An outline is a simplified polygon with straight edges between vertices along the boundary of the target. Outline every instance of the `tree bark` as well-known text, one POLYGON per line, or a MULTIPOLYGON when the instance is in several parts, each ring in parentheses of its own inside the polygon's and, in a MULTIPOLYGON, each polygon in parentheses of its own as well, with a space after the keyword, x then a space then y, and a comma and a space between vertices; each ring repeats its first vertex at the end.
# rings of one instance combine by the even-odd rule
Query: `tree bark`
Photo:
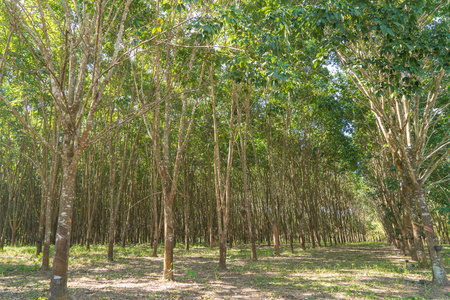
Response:
POLYGON ((173 208, 173 202, 175 194, 173 196, 163 193, 164 201, 164 222, 165 220, 164 233, 165 240, 164 249, 164 260, 163 279, 168 280, 173 280, 173 258, 174 236, 173 208))
POLYGON ((216 100, 214 90, 213 70, 211 65, 209 70, 210 74, 210 88, 212 101, 214 130, 214 178, 215 194, 217 209, 219 240, 219 268, 223 270, 226 269, 226 260, 227 240, 229 221, 229 210, 231 198, 231 192, 230 188, 231 180, 231 168, 233 157, 233 152, 234 132, 233 128, 234 106, 236 98, 236 87, 233 81, 233 88, 231 108, 231 114, 229 124, 228 151, 226 172, 224 177, 222 176, 221 167, 221 163, 219 141, 219 136, 216 106, 216 100))
MULTIPOLYGON (((47 201, 46 196, 47 192, 45 188, 43 188, 42 192, 40 208, 39 223, 38 235, 38 239, 36 243, 36 256, 40 255, 42 251, 42 247, 45 233, 45 206, 47 201)), ((42 184, 44 185, 42 186, 46 186, 46 181, 44 180, 42 184)), ((44 161, 45 161, 46 164, 46 158, 44 161)))
MULTIPOLYGON (((158 244, 161 232, 163 220, 164 213, 161 211, 158 218, 158 197, 155 192, 155 194, 153 198, 154 207, 153 212, 154 224, 153 245, 152 243, 153 248, 152 257, 157 257, 157 254, 158 244)), ((160 202, 161 204, 159 209, 162 210, 163 204, 162 206, 163 200, 162 198, 160 202)))
POLYGON ((50 287, 50 295, 49 299, 70 299, 67 291, 68 265, 72 220, 73 204, 75 196, 75 188, 77 168, 78 162, 72 160, 74 155, 73 146, 74 139, 65 132, 63 148, 63 165, 62 188, 60 199, 59 215, 58 220, 58 225, 56 235, 55 254, 53 264, 53 270, 50 287))
POLYGON ((184 205, 183 209, 184 219, 185 244, 185 251, 189 251, 189 234, 190 236, 189 227, 190 218, 189 213, 189 203, 191 194, 189 189, 188 188, 189 181, 188 178, 189 174, 188 176, 187 162, 185 157, 184 162, 184 177, 183 175, 184 181, 184 205))
MULTIPOLYGON (((244 107, 246 116, 244 128, 240 135, 241 147, 241 158, 243 182, 245 211, 246 213, 248 228, 248 232, 251 248, 251 260, 256 262, 257 256, 252 219, 251 203, 250 194, 250 189, 248 181, 247 170, 247 147, 248 127, 251 121, 250 110, 250 101, 251 91, 248 91, 248 94, 245 98, 244 107)), ((237 104, 237 108, 238 113, 239 123, 241 123, 241 112, 237 104)))
POLYGON ((421 214, 426 239, 431 261, 433 278, 433 283, 440 285, 438 286, 448 284, 448 281, 442 258, 441 251, 439 248, 438 241, 437 237, 434 231, 434 227, 433 223, 426 201, 425 193, 421 184, 419 184, 416 188, 414 197, 417 202, 418 207, 421 214))
MULTIPOLYGON (((109 141, 109 166, 110 164, 109 173, 109 184, 110 212, 109 224, 108 237, 108 252, 107 257, 108 261, 112 262, 114 260, 113 256, 114 256, 115 229, 116 213, 117 215, 116 208, 116 203, 115 205, 116 199, 115 195, 116 177, 116 164, 117 156, 115 148, 113 141, 115 135, 111 135, 109 141)), ((112 118, 114 110, 112 108, 110 116, 110 122, 112 122, 112 118)))
POLYGON ((275 255, 279 256, 280 254, 280 249, 279 234, 277 222, 273 222, 272 224, 273 238, 275 255))
POLYGON ((409 239, 410 244, 410 248, 412 251, 411 255, 412 259, 418 261, 421 267, 428 267, 427 261, 424 250, 424 246, 420 237, 420 225, 419 227, 420 222, 419 217, 417 213, 417 208, 415 204, 412 200, 412 196, 410 191, 408 191, 409 187, 405 187, 405 198, 406 210, 405 215, 406 213, 405 221, 407 225, 409 230, 411 230, 412 238, 413 240, 409 239))
POLYGON ((131 199, 129 199, 129 203, 128 208, 126 212, 126 216, 124 221, 123 224, 122 232, 121 237, 122 235, 122 240, 121 244, 122 248, 125 248, 126 244, 127 228, 128 230, 129 224, 131 211, 132 205, 131 199))
POLYGON ((61 165, 61 157, 55 154, 53 160, 51 171, 51 175, 46 203, 45 224, 44 247, 43 251, 42 266, 42 270, 50 270, 49 262, 52 228, 53 204, 55 201, 56 197, 57 183, 59 172, 61 165))

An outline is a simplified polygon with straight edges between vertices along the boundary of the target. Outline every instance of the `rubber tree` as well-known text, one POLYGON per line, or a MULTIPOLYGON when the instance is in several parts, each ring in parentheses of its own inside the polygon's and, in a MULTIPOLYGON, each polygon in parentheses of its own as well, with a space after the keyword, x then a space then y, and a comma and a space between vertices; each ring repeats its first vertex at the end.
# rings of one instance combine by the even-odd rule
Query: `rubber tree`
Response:
MULTIPOLYGON (((152 158, 161 183, 164 221, 164 257, 163 280, 174 280, 173 251, 175 241, 174 220, 174 201, 177 194, 177 187, 180 170, 184 154, 194 122, 194 118, 198 103, 195 99, 195 93, 201 85, 204 67, 199 67, 196 47, 188 52, 180 53, 178 43, 184 44, 183 25, 190 20, 183 8, 175 9, 168 5, 161 7, 157 6, 155 32, 160 32, 154 48, 148 50, 152 55, 142 55, 136 63, 136 69, 133 69, 133 76, 135 84, 135 91, 139 104, 143 107, 149 103, 155 103, 152 112, 142 115, 147 135, 152 139, 152 158), (140 63, 152 65, 151 72, 145 73, 135 72, 140 63), (171 138, 176 131, 176 143, 171 143, 171 138), (164 18, 159 13, 159 9, 165 10, 164 18), (196 81, 193 72, 195 68, 198 72, 196 81), (151 86, 145 83, 151 81, 151 86), (173 150, 175 154, 171 160, 173 150)), ((154 227, 154 249, 153 256, 156 256, 157 244, 161 224, 162 219, 154 227)), ((154 207, 154 222, 157 220, 156 207, 154 207)))
POLYGON ((226 261, 227 239, 229 226, 231 194, 231 171, 233 159, 233 153, 235 140, 234 117, 235 103, 237 96, 236 85, 233 81, 233 89, 231 99, 231 105, 229 121, 227 122, 229 126, 228 139, 228 148, 225 173, 223 172, 220 152, 219 129, 217 106, 217 97, 215 91, 215 83, 214 78, 213 65, 211 64, 209 68, 210 92, 210 96, 212 100, 213 119, 214 129, 214 181, 216 205, 218 221, 219 245, 219 268, 223 270, 226 269, 226 261))
POLYGON ((242 172, 244 195, 244 205, 247 219, 248 231, 249 238, 251 246, 251 260, 256 261, 257 259, 257 254, 255 242, 254 231, 254 225, 252 219, 252 215, 250 193, 250 186, 248 181, 247 153, 248 127, 253 125, 251 123, 250 107, 251 89, 248 89, 247 94, 244 98, 243 105, 243 109, 238 105, 236 106, 238 115, 238 124, 242 123, 242 111, 246 112, 245 113, 245 119, 243 129, 242 124, 239 128, 240 142, 240 156, 242 167, 242 172))
POLYGON ((48 147, 51 151, 60 155, 62 163, 62 184, 59 207, 58 225, 56 235, 55 255, 53 263, 53 273, 50 286, 49 299, 68 299, 67 283, 69 250, 72 222, 73 203, 75 196, 75 186, 78 163, 84 148, 88 145, 88 141, 97 108, 103 97, 104 92, 118 64, 122 45, 126 17, 132 0, 111 2, 101 0, 94 3, 87 1, 76 2, 64 1, 55 6, 49 1, 9 1, 2 4, 2 13, 5 14, 16 35, 28 43, 30 52, 39 67, 38 75, 45 83, 60 120, 63 132, 60 151, 45 140, 2 95, 2 99, 11 111, 41 143, 48 147), (110 48, 105 48, 105 41, 110 38, 109 33, 114 33, 110 48))
POLYGON ((442 128, 448 128, 447 110, 449 103, 442 94, 449 87, 448 74, 450 67, 448 56, 450 22, 447 1, 416 1, 412 2, 394 1, 387 4, 383 1, 334 1, 330 3, 326 2, 308 16, 310 23, 316 25, 315 32, 318 38, 326 38, 330 48, 324 48, 323 53, 333 53, 363 97, 355 100, 369 109, 376 120, 377 129, 391 153, 394 163, 411 198, 412 205, 417 207, 420 213, 430 256, 434 284, 443 285, 448 282, 434 226, 426 199, 426 193, 433 185, 428 179, 450 153, 450 133, 442 128))

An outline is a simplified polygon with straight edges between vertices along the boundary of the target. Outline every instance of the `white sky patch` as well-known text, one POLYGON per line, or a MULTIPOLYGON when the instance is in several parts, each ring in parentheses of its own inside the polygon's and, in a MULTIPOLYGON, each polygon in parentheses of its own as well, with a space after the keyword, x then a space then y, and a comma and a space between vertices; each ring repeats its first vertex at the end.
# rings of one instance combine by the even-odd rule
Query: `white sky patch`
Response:
POLYGON ((333 64, 326 64, 325 66, 332 75, 335 75, 339 70, 338 66, 337 66, 333 64))

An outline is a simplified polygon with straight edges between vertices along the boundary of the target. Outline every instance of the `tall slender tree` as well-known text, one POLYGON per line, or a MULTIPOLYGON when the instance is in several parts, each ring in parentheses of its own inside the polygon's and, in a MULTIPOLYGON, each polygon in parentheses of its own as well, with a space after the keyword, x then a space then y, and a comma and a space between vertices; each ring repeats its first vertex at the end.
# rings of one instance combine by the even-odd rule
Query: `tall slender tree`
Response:
POLYGON ((442 96, 443 92, 449 84, 448 77, 449 64, 447 55, 450 39, 448 34, 450 21, 449 17, 444 13, 446 1, 431 2, 427 1, 404 2, 396 1, 388 4, 383 1, 366 2, 362 1, 354 1, 344 4, 336 1, 335 5, 323 5, 321 10, 314 9, 313 23, 318 24, 319 36, 327 36, 335 54, 364 98, 360 103, 368 108, 376 119, 376 125, 380 134, 389 148, 395 164, 414 206, 416 205, 420 212, 432 265, 433 281, 440 286, 448 282, 434 226, 426 199, 426 190, 431 187, 428 180, 435 170, 450 154, 450 134, 442 131, 443 125, 448 123, 443 114, 449 104, 442 96))
POLYGON ((68 299, 67 280, 68 261, 77 168, 81 155, 88 142, 96 110, 119 61, 126 19, 131 0, 117 4, 99 1, 94 4, 87 2, 78 3, 66 1, 56 8, 47 1, 40 0, 36 2, 10 1, 3 4, 2 9, 15 33, 29 45, 28 50, 38 66, 49 76, 45 83, 62 124, 63 134, 61 152, 41 136, 11 104, 2 94, 1 98, 11 111, 26 127, 30 133, 34 135, 53 152, 61 155, 63 170, 55 253, 50 291, 50 299, 68 299), (111 30, 116 33, 110 49, 106 49, 105 42, 111 30), (39 12, 36 20, 34 16, 33 10, 39 12))

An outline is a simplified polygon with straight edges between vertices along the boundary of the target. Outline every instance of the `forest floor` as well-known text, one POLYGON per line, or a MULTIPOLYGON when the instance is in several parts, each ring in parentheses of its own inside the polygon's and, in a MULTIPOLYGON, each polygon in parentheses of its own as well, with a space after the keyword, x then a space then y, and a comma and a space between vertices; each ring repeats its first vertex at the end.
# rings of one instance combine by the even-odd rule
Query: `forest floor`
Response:
MULTIPOLYGON (((205 247, 191 247, 189 253, 180 248, 175 249, 175 281, 169 282, 161 280, 163 262, 161 252, 158 258, 150 258, 151 248, 147 245, 129 246, 123 250, 120 246, 115 248, 115 262, 109 263, 106 259, 107 247, 94 245, 89 252, 80 246, 71 247, 68 286, 73 299, 450 299, 450 287, 436 289, 431 283, 431 273, 429 269, 420 269, 414 262, 406 262, 406 258, 395 248, 383 243, 359 243, 302 250, 298 247, 292 254, 288 247, 282 249, 281 256, 273 257, 273 249, 267 246, 258 246, 259 261, 251 262, 248 246, 236 246, 228 250, 227 264, 228 268, 225 272, 218 269, 218 250, 205 247)), ((40 259, 34 255, 35 248, 30 246, 7 248, 0 255, 0 299, 46 299, 51 271, 40 271, 40 259)), ((442 251, 446 266, 450 265, 450 248, 448 244, 442 251)))

